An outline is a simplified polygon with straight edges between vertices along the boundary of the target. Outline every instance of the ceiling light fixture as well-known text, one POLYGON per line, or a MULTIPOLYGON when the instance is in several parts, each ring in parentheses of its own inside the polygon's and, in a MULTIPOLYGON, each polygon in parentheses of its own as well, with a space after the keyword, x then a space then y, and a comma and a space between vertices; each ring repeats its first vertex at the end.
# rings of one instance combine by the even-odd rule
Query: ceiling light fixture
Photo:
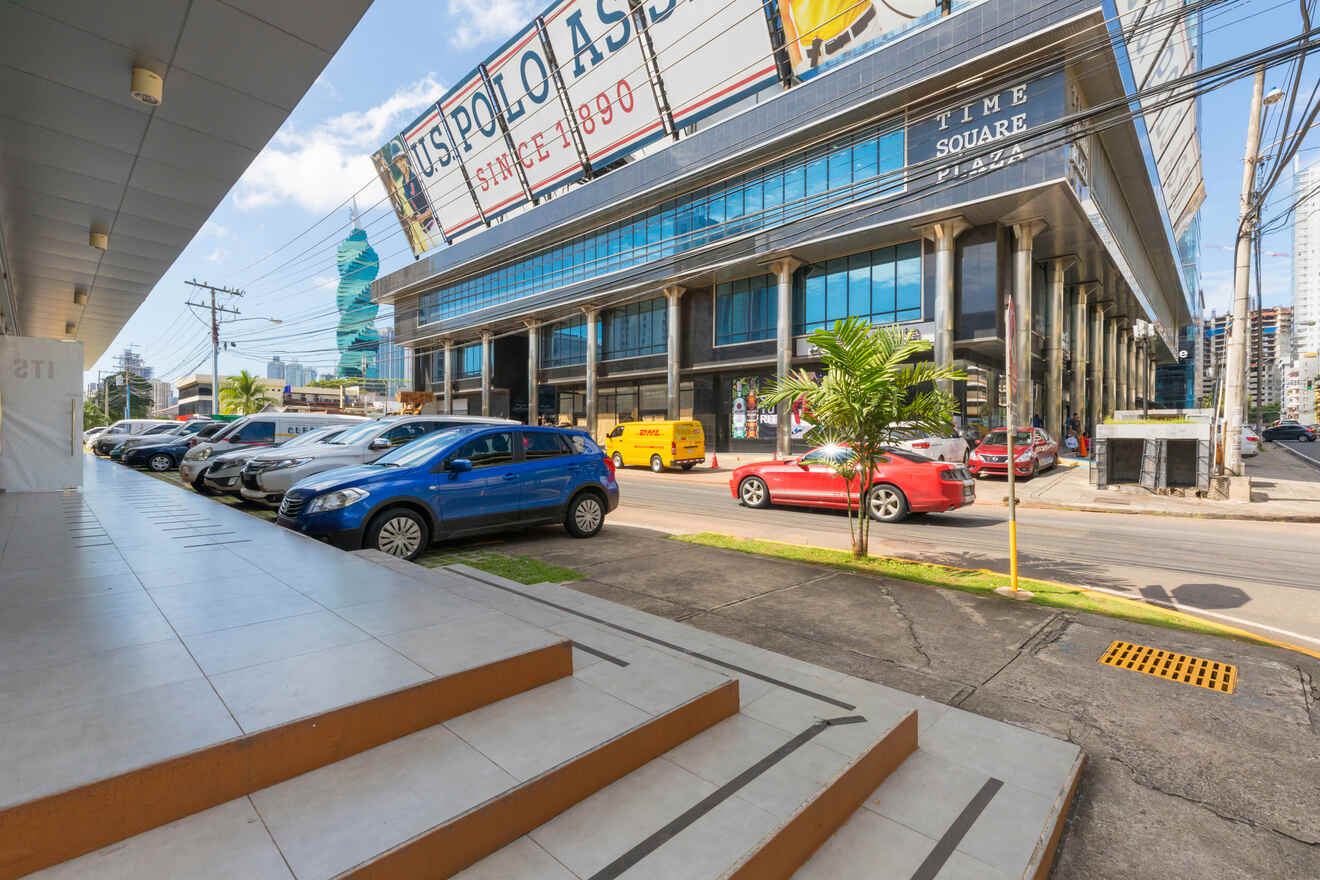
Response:
POLYGON ((159 105, 162 101, 163 95, 163 81, 162 77, 150 69, 143 67, 134 67, 132 71, 131 84, 131 95, 135 100, 152 107, 159 105))
POLYGON ((84 306, 87 304, 88 298, 88 294, 86 290, 79 288, 75 288, 73 298, 75 305, 84 306))
POLYGON ((89 237, 89 245, 94 248, 104 251, 108 249, 108 234, 101 232, 91 231, 89 237))

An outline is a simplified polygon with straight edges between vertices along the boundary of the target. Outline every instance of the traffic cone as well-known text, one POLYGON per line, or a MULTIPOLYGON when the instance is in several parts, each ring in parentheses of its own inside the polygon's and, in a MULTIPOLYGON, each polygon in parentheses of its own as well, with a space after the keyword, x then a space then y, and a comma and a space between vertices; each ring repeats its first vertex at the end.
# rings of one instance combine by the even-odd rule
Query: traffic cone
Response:
POLYGON ((711 468, 715 469, 719 467, 718 462, 717 452, 714 450, 712 450, 711 468))

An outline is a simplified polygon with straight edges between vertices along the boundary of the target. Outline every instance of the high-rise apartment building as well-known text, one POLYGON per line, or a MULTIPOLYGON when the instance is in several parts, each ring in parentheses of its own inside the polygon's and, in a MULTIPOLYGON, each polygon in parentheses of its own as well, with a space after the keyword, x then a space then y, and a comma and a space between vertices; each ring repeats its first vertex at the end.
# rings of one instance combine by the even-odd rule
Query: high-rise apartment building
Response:
POLYGON ((280 356, 276 355, 271 358, 267 363, 266 368, 266 378, 273 379, 285 379, 285 365, 281 360, 280 356))
MULTIPOLYGON (((1267 407, 1281 402, 1280 367, 1292 361, 1294 316, 1292 307, 1275 307, 1249 313, 1249 350, 1247 384, 1247 394, 1253 401, 1257 398, 1256 365, 1260 363, 1260 403, 1267 407)), ((1212 311, 1210 316, 1204 323, 1203 388, 1207 396, 1213 392, 1214 379, 1224 368, 1230 336, 1231 314, 1220 315, 1212 311)))
POLYGON ((1296 326, 1295 351, 1300 356, 1310 353, 1320 353, 1320 160, 1306 167, 1295 165, 1295 198, 1301 200, 1294 217, 1293 228, 1293 307, 1296 326))

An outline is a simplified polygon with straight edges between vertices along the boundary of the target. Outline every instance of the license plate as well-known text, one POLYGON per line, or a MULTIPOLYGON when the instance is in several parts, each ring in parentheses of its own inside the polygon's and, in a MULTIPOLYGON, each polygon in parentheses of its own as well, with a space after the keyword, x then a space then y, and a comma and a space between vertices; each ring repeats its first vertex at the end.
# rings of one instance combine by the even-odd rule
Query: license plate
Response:
POLYGON ((966 501, 970 501, 974 499, 975 490, 974 488, 974 484, 964 484, 963 491, 963 499, 966 501))

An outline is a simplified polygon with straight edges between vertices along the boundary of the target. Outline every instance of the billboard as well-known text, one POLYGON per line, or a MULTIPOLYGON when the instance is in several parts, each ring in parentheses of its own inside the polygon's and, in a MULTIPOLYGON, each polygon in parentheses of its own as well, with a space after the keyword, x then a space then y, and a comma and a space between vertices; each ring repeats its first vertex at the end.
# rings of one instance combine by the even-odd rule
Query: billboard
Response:
MULTIPOLYGON (((373 157, 415 255, 481 227, 567 183, 586 178, 650 144, 665 139, 748 96, 780 82, 781 68, 803 80, 940 16, 930 0, 780 0, 777 6, 758 0, 555 0, 373 157), (772 39, 782 28, 786 42, 778 51, 772 39)), ((957 0, 954 9, 975 1, 957 0)))

